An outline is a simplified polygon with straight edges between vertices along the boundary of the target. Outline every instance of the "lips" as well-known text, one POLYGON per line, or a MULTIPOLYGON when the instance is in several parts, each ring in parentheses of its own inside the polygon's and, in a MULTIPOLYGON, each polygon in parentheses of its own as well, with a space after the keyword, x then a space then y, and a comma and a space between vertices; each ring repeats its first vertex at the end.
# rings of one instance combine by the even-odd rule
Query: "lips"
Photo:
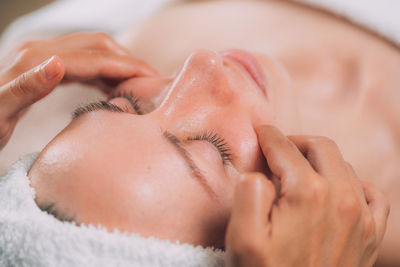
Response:
POLYGON ((233 50, 228 50, 221 53, 222 56, 230 59, 242 66, 255 82, 264 94, 267 96, 267 80, 263 72, 259 63, 255 57, 251 54, 245 51, 236 49, 231 49, 233 50))

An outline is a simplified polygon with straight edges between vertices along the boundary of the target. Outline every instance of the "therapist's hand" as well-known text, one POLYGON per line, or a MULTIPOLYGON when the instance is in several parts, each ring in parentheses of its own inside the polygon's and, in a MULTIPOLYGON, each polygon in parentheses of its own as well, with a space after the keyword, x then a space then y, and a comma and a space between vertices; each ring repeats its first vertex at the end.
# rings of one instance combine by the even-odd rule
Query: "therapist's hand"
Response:
POLYGON ((389 209, 388 203, 384 198, 372 185, 360 182, 351 166, 343 160, 342 156, 335 143, 325 137, 297 136, 285 137, 279 130, 270 126, 264 126, 257 129, 259 142, 271 172, 281 181, 281 190, 277 199, 275 186, 261 173, 246 173, 235 189, 234 204, 226 236, 226 244, 229 266, 372 266, 377 257, 378 250, 384 235, 389 209))
POLYGON ((28 42, 9 55, 0 65, 0 149, 2 149, 8 141, 19 118, 30 105, 47 95, 62 81, 76 81, 100 84, 103 91, 107 91, 105 84, 114 84, 132 77, 157 75, 156 71, 151 68, 145 63, 130 56, 126 50, 104 33, 80 33, 64 36, 57 39, 28 42))
POLYGON ((44 62, 56 55, 61 59, 65 67, 65 71, 64 80, 85 81, 101 80, 110 81, 118 81, 136 76, 147 76, 156 75, 156 71, 145 63, 130 56, 128 52, 108 35, 103 33, 76 33, 54 39, 34 41, 27 42, 22 45, 14 52, 7 57, 4 62, 0 62, 0 86, 5 84, 13 80, 22 74, 44 62))

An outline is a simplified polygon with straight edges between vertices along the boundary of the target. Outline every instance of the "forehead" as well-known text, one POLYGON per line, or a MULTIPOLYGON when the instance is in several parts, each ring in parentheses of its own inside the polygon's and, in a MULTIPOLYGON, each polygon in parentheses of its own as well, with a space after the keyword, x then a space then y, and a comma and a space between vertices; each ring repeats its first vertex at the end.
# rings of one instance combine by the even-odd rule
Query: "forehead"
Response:
POLYGON ((111 114, 104 112, 96 112, 92 114, 88 114, 73 122, 43 150, 30 175, 33 184, 40 197, 46 195, 50 199, 56 199, 60 202, 70 206, 75 202, 76 208, 82 205, 82 195, 86 199, 101 196, 111 201, 136 198, 140 195, 150 191, 167 191, 174 185, 195 188, 199 186, 189 177, 189 173, 184 163, 173 147, 165 139, 159 126, 147 120, 142 122, 141 117, 122 114, 111 114))

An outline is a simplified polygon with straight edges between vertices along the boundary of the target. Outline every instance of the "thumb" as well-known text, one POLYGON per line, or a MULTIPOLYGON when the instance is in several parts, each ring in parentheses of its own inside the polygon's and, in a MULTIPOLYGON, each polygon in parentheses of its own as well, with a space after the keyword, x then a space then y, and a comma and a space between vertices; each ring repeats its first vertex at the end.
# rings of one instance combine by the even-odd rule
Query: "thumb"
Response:
POLYGON ((10 118, 16 115, 21 111, 48 94, 59 84, 63 77, 65 69, 62 61, 58 56, 54 56, 40 65, 22 74, 7 84, 3 85, 0 89, 0 118, 10 118))
POLYGON ((274 186, 271 181, 268 180, 266 176, 260 173, 248 173, 243 175, 241 181, 236 186, 234 196, 234 202, 228 229, 228 236, 230 231, 234 232, 231 234, 237 238, 245 238, 246 240, 254 234, 253 238, 261 235, 260 231, 264 231, 268 225, 268 217, 275 199, 276 191, 274 186))

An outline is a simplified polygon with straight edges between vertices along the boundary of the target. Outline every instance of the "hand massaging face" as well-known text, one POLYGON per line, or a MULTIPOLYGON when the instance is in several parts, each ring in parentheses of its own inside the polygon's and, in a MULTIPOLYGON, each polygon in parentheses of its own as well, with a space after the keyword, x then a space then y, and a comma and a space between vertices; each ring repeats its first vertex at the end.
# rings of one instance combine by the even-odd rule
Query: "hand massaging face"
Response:
POLYGON ((114 228, 143 235, 207 246, 222 247, 226 225, 229 217, 233 191, 239 172, 250 171, 263 171, 264 159, 258 145, 254 127, 263 124, 274 124, 286 131, 295 131, 297 126, 294 100, 287 73, 279 63, 267 56, 258 54, 251 55, 243 51, 234 50, 218 53, 201 50, 189 56, 179 74, 173 80, 162 77, 136 78, 126 81, 118 87, 108 102, 101 102, 78 109, 72 122, 46 146, 29 172, 31 182, 37 193, 36 203, 65 219, 72 219, 78 223, 100 224, 110 230, 114 228))

